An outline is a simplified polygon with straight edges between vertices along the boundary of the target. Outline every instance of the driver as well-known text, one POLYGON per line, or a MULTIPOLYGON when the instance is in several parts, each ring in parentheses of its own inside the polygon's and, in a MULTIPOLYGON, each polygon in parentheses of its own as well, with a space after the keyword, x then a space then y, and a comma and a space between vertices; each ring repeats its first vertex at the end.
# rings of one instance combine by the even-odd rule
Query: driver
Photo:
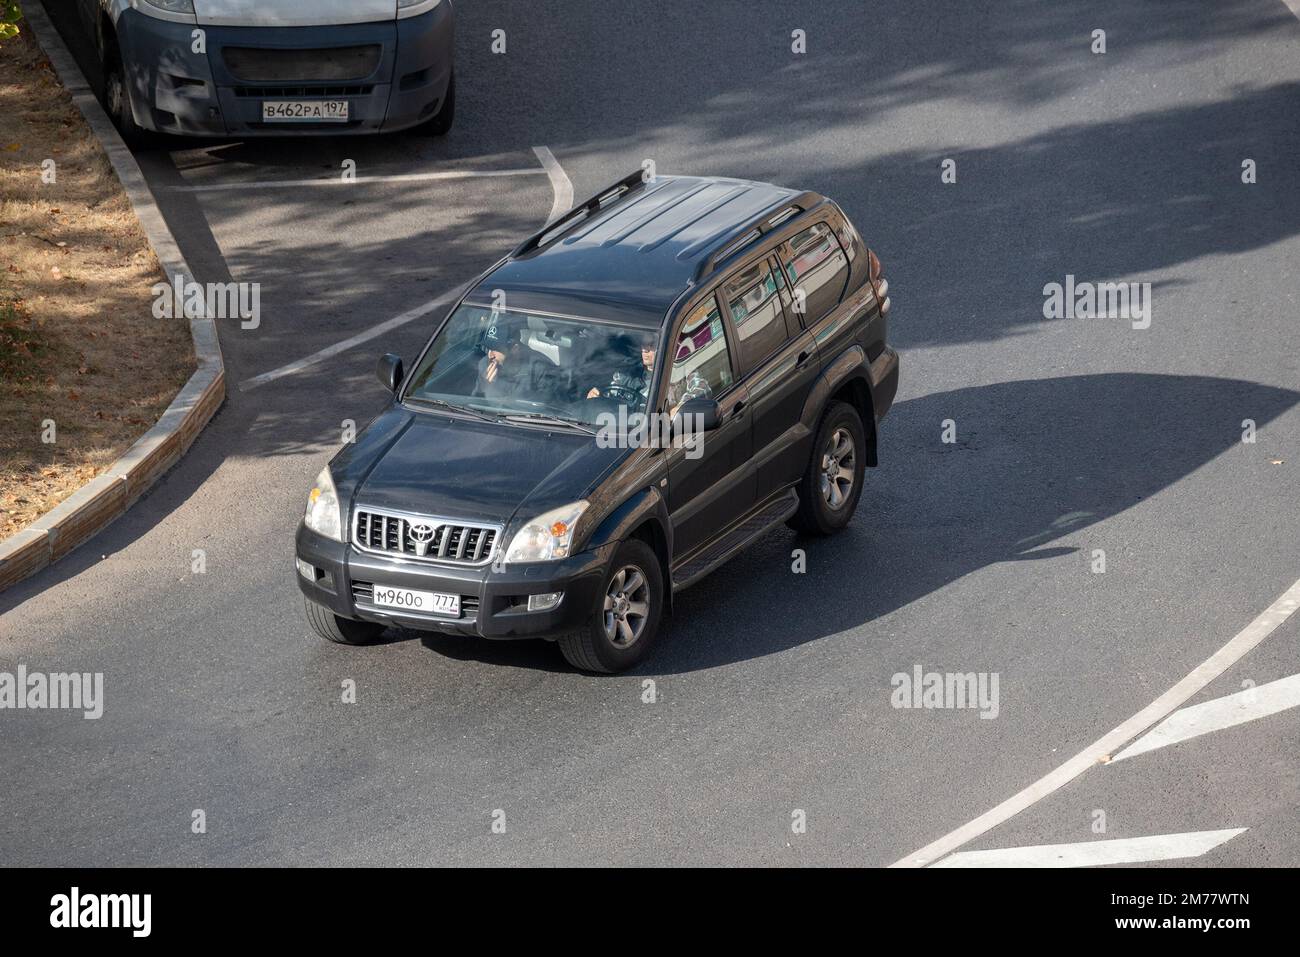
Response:
POLYGON ((593 387, 586 394, 587 400, 604 396, 631 405, 645 406, 651 386, 655 359, 655 335, 649 330, 638 333, 636 341, 640 349, 640 357, 629 356, 625 366, 613 372, 607 385, 603 387, 593 387))

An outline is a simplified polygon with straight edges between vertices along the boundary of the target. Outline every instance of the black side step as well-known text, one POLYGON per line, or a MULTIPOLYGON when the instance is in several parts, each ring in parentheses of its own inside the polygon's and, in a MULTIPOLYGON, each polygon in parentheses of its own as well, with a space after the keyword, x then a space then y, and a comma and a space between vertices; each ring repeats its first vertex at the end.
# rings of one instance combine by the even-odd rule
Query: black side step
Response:
POLYGON ((799 505, 797 494, 794 489, 789 489, 786 494, 771 501, 753 512, 734 527, 694 556, 685 564, 673 571, 673 592, 679 591, 697 582, 742 550, 794 515, 799 505))

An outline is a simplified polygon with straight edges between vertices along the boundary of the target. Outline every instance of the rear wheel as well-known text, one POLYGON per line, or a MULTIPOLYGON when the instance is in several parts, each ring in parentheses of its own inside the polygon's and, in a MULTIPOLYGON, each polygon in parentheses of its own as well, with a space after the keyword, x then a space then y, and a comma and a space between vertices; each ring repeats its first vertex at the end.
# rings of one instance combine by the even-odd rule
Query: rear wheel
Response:
POLYGON ((604 582, 603 597, 590 622, 582 628, 559 638, 558 643, 565 658, 572 666, 587 671, 602 673, 615 673, 632 667, 647 655, 658 636, 665 603, 663 573, 657 556, 649 545, 638 539, 628 539, 616 551, 604 582))
POLYGON ((351 645, 365 645, 377 641, 385 629, 383 625, 376 623, 352 620, 335 615, 332 611, 304 597, 306 615, 308 622, 314 631, 321 637, 332 642, 351 645))
POLYGON ((813 454, 806 471, 798 486, 799 508, 788 524, 794 529, 808 534, 829 535, 845 527, 853 516, 862 489, 865 461, 866 439, 861 417, 851 404, 836 401, 828 405, 814 441, 813 454))

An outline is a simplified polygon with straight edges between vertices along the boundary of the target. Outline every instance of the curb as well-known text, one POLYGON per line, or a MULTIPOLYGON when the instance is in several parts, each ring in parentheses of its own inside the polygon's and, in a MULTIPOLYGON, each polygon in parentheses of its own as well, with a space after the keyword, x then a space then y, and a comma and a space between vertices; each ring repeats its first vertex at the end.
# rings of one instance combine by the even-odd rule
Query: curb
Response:
MULTIPOLYGON (((107 469, 30 526, 0 542, 0 592, 44 568, 96 535, 124 512, 164 473, 176 464, 222 404, 226 395, 225 374, 215 321, 207 317, 189 320, 197 368, 153 427, 107 469)), ((192 274, 155 201, 140 168, 108 118, 39 2, 24 3, 24 18, 61 81, 104 149, 171 287, 190 281, 192 274)))

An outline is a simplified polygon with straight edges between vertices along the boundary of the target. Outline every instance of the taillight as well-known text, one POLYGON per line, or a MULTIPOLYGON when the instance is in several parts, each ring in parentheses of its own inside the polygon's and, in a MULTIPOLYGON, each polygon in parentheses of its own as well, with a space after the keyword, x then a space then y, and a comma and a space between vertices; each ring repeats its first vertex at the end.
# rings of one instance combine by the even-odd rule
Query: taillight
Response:
POLYGON ((878 282, 882 273, 882 267, 879 259, 873 250, 868 250, 869 264, 869 278, 874 283, 878 282))

